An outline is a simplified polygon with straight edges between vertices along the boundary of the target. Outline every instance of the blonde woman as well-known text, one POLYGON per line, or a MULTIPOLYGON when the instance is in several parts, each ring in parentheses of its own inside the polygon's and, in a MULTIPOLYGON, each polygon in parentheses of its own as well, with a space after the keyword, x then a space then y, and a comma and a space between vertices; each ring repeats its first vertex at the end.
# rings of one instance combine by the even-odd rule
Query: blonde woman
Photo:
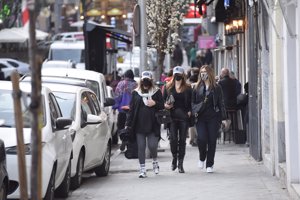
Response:
POLYGON ((197 122, 196 121, 197 137, 197 143, 199 151, 199 158, 198 167, 202 169, 206 159, 206 171, 209 173, 213 172, 214 160, 216 148, 216 143, 219 132, 220 125, 222 120, 226 119, 226 112, 224 104, 222 88, 216 83, 215 79, 215 75, 213 69, 207 65, 205 65, 200 68, 200 72, 198 81, 195 86, 192 93, 192 105, 193 109, 196 107, 193 105, 198 105, 202 103, 202 107, 200 110, 193 110, 193 112, 196 116, 197 122))

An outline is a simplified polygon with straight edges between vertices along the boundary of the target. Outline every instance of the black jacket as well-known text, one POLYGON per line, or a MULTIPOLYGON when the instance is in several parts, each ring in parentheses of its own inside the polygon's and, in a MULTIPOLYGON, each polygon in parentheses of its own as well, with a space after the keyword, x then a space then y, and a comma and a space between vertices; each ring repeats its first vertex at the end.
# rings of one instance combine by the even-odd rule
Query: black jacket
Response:
MULTIPOLYGON (((134 90, 132 93, 132 98, 130 104, 130 109, 128 114, 127 117, 125 125, 132 128, 131 129, 133 134, 136 134, 135 130, 136 126, 137 118, 140 106, 143 102, 142 98, 138 93, 138 92, 134 90)), ((159 90, 154 94, 153 94, 152 98, 156 103, 152 108, 156 111, 164 109, 164 102, 162 96, 162 94, 160 90, 159 90)), ((155 121, 154 125, 153 123, 155 134, 156 136, 160 137, 160 131, 161 125, 157 122, 159 121, 155 121)))
POLYGON ((233 78, 232 80, 229 76, 225 76, 222 80, 219 81, 219 85, 223 88, 222 89, 224 96, 224 102, 227 110, 228 109, 236 109, 237 105, 237 95, 239 92, 237 91, 238 85, 237 87, 237 83, 233 78))
MULTIPOLYGON (((213 88, 211 92, 213 93, 213 103, 215 112, 219 113, 220 115, 220 119, 224 120, 228 118, 227 117, 225 106, 224 103, 223 94, 221 86, 217 84, 218 85, 214 88, 213 88)), ((192 94, 192 104, 197 104, 201 102, 205 97, 204 90, 205 85, 204 84, 200 84, 199 86, 194 88, 192 94)))

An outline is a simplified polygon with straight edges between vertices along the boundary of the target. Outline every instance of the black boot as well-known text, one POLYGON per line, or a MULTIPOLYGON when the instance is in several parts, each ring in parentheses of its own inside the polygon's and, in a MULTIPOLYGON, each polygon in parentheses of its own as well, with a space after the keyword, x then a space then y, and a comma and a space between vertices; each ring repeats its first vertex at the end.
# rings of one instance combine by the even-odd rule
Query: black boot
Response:
POLYGON ((181 173, 185 173, 183 166, 183 160, 179 160, 178 165, 178 172, 181 173))
POLYGON ((177 167, 177 158, 175 157, 173 157, 171 168, 173 172, 177 167))

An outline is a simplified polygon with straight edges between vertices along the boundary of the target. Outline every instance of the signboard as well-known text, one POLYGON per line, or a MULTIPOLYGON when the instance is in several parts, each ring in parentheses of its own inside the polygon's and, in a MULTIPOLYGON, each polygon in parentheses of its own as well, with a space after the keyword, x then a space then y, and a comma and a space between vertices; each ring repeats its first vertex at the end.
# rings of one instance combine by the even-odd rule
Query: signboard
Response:
POLYGON ((199 36, 198 39, 198 48, 203 49, 205 49, 216 48, 215 37, 213 36, 199 36))

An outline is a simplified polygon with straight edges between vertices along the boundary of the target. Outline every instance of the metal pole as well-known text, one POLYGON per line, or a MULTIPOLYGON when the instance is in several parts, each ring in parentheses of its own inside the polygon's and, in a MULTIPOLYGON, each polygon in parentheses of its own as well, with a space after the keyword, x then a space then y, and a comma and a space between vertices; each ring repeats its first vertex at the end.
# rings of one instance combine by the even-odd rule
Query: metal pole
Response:
POLYGON ((55 33, 59 33, 61 30, 61 24, 62 26, 61 19, 62 5, 62 1, 60 0, 55 0, 54 6, 55 20, 55 33))
POLYGON ((146 0, 139 0, 140 12, 140 70, 141 72, 148 69, 147 62, 147 29, 146 12, 146 0))

